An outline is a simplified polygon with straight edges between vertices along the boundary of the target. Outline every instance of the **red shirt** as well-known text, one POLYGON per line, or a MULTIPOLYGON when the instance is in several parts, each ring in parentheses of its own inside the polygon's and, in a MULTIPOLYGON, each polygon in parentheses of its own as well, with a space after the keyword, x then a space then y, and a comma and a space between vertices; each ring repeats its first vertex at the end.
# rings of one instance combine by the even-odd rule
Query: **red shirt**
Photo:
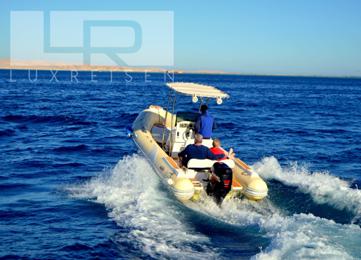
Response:
POLYGON ((220 155, 222 154, 225 156, 217 160, 223 160, 227 159, 227 157, 224 152, 224 150, 218 147, 213 147, 209 149, 211 150, 211 152, 216 155, 220 155))

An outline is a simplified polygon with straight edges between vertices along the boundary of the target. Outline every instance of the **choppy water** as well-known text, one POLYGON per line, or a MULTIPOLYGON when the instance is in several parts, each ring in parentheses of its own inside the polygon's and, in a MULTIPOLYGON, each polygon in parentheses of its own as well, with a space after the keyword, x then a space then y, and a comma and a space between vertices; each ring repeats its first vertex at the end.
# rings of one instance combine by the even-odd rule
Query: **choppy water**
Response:
MULTIPOLYGON (((0 258, 69 259, 79 258, 126 259, 161 259, 168 258, 191 259, 246 259, 250 258, 269 259, 296 259, 300 258, 349 259, 361 258, 361 183, 361 79, 350 79, 200 75, 176 75, 175 80, 212 84, 229 93, 232 97, 221 106, 212 105, 211 109, 218 122, 217 136, 221 137, 226 147, 233 146, 240 157, 251 165, 267 180, 271 195, 261 203, 242 201, 226 202, 220 210, 211 200, 191 209, 180 204, 166 191, 149 165, 126 136, 124 128, 132 122, 140 111, 150 104, 166 104, 163 74, 149 74, 146 81, 143 73, 133 74, 113 73, 111 82, 109 73, 96 73, 96 82, 91 80, 90 72, 82 72, 73 83, 69 72, 58 72, 57 81, 51 81, 51 72, 39 72, 35 83, 29 80, 27 71, 15 71, 9 79, 9 71, 3 70, 0 74, 0 249, 0 258)), ((196 108, 188 98, 179 98, 179 109, 196 108)), ((31 73, 31 79, 35 79, 35 73, 31 73)))

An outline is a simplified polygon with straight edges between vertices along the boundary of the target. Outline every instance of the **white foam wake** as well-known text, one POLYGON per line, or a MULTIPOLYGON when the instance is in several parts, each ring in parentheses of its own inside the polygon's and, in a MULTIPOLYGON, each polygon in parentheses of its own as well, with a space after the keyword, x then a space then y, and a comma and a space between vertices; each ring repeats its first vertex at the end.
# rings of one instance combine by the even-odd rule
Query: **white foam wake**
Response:
POLYGON ((265 157, 262 161, 258 162, 253 165, 254 170, 266 179, 275 179, 287 185, 298 187, 302 192, 309 193, 317 203, 326 203, 342 210, 346 209, 352 212, 356 215, 361 215, 361 190, 349 188, 349 183, 325 172, 316 172, 312 173, 308 171, 307 167, 303 166, 300 166, 296 163, 291 164, 289 167, 283 168, 280 165, 278 161, 275 157, 265 157))
POLYGON ((130 241, 145 254, 155 258, 178 258, 185 259, 216 258, 217 254, 216 250, 209 246, 209 241, 207 237, 194 231, 191 227, 182 221, 182 213, 172 199, 167 196, 166 192, 159 188, 159 179, 150 166, 142 156, 134 155, 120 160, 114 169, 109 170, 85 184, 69 188, 71 195, 80 198, 92 199, 99 203, 104 204, 109 211, 109 216, 116 221, 117 225, 130 230, 125 234, 121 234, 125 240, 130 241))
MULTIPOLYGON (((163 190, 158 178, 144 158, 137 155, 133 155, 118 162, 115 168, 105 172, 99 176, 82 185, 75 186, 69 189, 72 195, 76 197, 94 200, 105 205, 109 211, 109 215, 120 226, 130 231, 120 234, 120 238, 129 241, 143 253, 155 258, 212 259, 222 257, 222 249, 212 245, 212 237, 202 234, 195 230, 193 225, 185 220, 184 213, 171 196, 163 190)), ((233 201, 225 202, 220 209, 210 198, 201 203, 191 206, 196 210, 238 227, 258 226, 271 240, 270 245, 253 258, 260 259, 298 259, 303 258, 326 259, 344 259, 361 258, 359 247, 361 243, 361 228, 355 225, 344 225, 338 224, 331 220, 324 219, 308 214, 298 214, 291 216, 286 216, 276 207, 266 200, 260 203, 248 201, 233 201)), ((264 161, 259 164, 264 166, 268 173, 276 163, 272 163, 268 166, 264 161)), ((258 167, 258 172, 262 169, 258 167)), ((233 239, 237 241, 237 236, 233 239)))
POLYGON ((310 214, 296 214, 292 216, 285 216, 275 207, 268 201, 258 202, 254 202, 246 200, 238 201, 228 201, 223 203, 221 208, 217 207, 210 199, 197 206, 198 210, 229 223, 239 226, 252 226, 256 225, 260 227, 261 231, 265 231, 267 236, 271 239, 270 245, 253 258, 257 259, 354 259, 361 258, 361 253, 358 248, 361 243, 361 228, 356 225, 346 225, 338 224, 331 220, 323 219, 310 214))

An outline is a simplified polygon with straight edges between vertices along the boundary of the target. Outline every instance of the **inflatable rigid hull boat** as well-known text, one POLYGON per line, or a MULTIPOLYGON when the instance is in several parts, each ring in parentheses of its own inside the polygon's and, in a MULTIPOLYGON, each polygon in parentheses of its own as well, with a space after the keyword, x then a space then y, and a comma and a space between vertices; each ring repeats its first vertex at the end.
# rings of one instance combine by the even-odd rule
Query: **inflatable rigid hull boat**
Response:
MULTIPOLYGON (((140 113, 135 120, 129 134, 151 164, 156 172, 164 182, 174 193, 175 197, 183 202, 189 201, 198 201, 203 197, 208 195, 216 197, 217 202, 221 202, 224 198, 229 199, 243 196, 251 200, 261 200, 267 196, 268 190, 266 183, 248 165, 238 158, 219 161, 191 159, 186 166, 180 166, 178 155, 188 144, 194 143, 194 128, 195 122, 199 114, 190 112, 171 112, 159 106, 152 105, 140 113), (215 181, 212 177, 217 176, 215 181), (222 186, 217 184, 222 182, 222 186), (216 191, 221 188, 221 192, 216 191)), ((193 102, 197 102, 199 98, 216 98, 218 104, 222 103, 222 98, 228 98, 227 94, 213 87, 192 83, 168 83, 167 85, 175 92, 193 96, 192 97, 193 102)), ((210 148, 212 145, 212 139, 204 139, 202 144, 210 148)), ((175 93, 168 101, 175 97, 175 93)), ((175 100, 172 107, 174 108, 175 100)))

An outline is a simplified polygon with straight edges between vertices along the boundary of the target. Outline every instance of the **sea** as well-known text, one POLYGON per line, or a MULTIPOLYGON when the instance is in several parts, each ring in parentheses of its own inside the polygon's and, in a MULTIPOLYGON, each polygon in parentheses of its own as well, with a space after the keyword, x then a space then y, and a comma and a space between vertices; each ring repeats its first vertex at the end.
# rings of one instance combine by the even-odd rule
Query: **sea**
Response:
MULTIPOLYGON (((149 73, 0 70, 0 259, 361 259, 361 78, 346 78, 191 74, 149 73), (190 207, 178 202, 170 191, 165 187, 147 161, 127 135, 126 128, 131 125, 138 113, 153 104, 167 107, 169 90, 165 83, 174 82, 192 82, 212 85, 228 93, 231 97, 219 105, 210 99, 209 106, 218 126, 213 135, 221 139, 224 147, 234 149, 238 157, 248 163, 268 183, 269 195, 264 201, 254 202, 243 199, 224 202, 220 208, 211 198, 190 207)), ((176 111, 197 111, 200 103, 194 104, 191 97, 177 95, 176 111)))

